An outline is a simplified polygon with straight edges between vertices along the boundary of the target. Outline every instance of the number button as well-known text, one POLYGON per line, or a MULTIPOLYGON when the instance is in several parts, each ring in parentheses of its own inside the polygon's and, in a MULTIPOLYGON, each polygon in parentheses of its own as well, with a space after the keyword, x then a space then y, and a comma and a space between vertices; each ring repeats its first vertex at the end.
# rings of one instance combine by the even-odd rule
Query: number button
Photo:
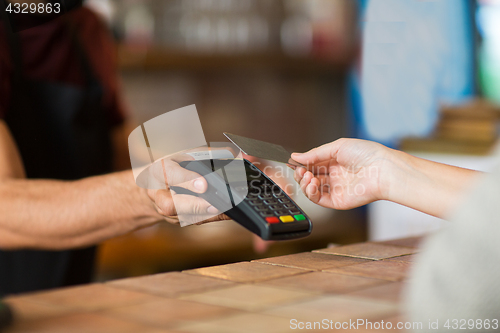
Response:
POLYGON ((286 211, 281 210, 279 211, 275 211, 275 214, 279 216, 282 215, 286 215, 289 213, 286 211))
POLYGON ((273 213, 265 212, 261 212, 260 215, 264 217, 273 217, 274 215, 273 213))
POLYGON ((285 198, 282 199, 279 199, 279 202, 282 203, 288 203, 291 201, 285 198))
POLYGON ((270 199, 272 200, 266 200, 265 199, 264 204, 268 204, 268 205, 272 204, 276 204, 278 202, 275 200, 270 199))

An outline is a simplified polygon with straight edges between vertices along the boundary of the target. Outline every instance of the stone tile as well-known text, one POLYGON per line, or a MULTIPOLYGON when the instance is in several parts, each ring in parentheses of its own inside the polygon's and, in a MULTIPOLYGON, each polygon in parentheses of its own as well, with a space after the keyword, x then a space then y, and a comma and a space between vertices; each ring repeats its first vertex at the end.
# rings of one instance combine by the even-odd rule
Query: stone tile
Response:
POLYGON ((334 254, 338 255, 361 258, 378 260, 388 258, 405 255, 413 254, 418 251, 414 248, 396 246, 374 243, 358 243, 339 247, 328 248, 312 251, 318 253, 334 254))
POLYGON ((345 293, 385 283, 388 282, 383 280, 349 275, 324 272, 313 272, 310 273, 287 277, 264 282, 261 284, 283 288, 289 288, 294 290, 307 291, 321 293, 345 293))
POLYGON ((378 318, 391 315, 397 312, 398 308, 394 303, 343 296, 322 296, 315 299, 285 306, 271 309, 264 312, 266 314, 291 319, 295 319, 298 321, 317 321, 321 322, 324 319, 328 319, 334 322, 339 321, 343 321, 351 319, 355 320, 359 318, 378 318))
POLYGON ((49 291, 40 292, 7 298, 7 300, 28 300, 34 302, 52 305, 74 309, 87 310, 97 310, 132 304, 142 303, 160 299, 162 298, 143 293, 110 287, 100 284, 92 284, 88 285, 65 288, 49 291))
POLYGON ((392 281, 399 281, 405 278, 411 265, 409 262, 393 261, 387 261, 375 261, 356 265, 325 270, 327 272, 350 275, 362 276, 367 277, 392 281))
POLYGON ((28 299, 24 298, 17 297, 13 297, 4 302, 11 307, 14 316, 14 320, 19 321, 29 321, 51 317, 66 315, 75 311, 77 311, 68 307, 55 304, 49 304, 34 302, 28 299))
POLYGON ((384 259, 384 261, 394 261, 411 262, 415 262, 419 256, 418 254, 413 254, 411 255, 407 255, 395 257, 387 259, 384 259))
POLYGON ((346 294, 346 296, 355 297, 359 297, 377 300, 381 300, 386 301, 398 303, 401 301, 401 295, 403 290, 406 286, 406 282, 392 282, 360 290, 346 294))
POLYGON ((243 314, 219 319, 203 323, 186 325, 178 327, 178 329, 184 332, 199 333, 278 333, 290 332, 290 319, 286 318, 276 317, 258 313, 246 313, 248 314, 243 314))
POLYGON ((238 263, 202 268, 186 271, 183 272, 186 274, 192 274, 208 276, 231 281, 247 283, 252 282, 274 279, 308 272, 308 270, 264 264, 253 262, 240 262, 238 263))
POLYGON ((165 298, 158 301, 139 304, 110 309, 103 312, 104 314, 125 320, 128 320, 150 326, 165 328, 170 328, 176 325, 192 322, 197 322, 214 319, 219 317, 232 315, 240 312, 238 310, 220 306, 206 304, 176 299, 169 299, 165 298))
POLYGON ((417 236, 413 237, 410 237, 404 238, 385 241, 380 242, 376 242, 376 243, 381 244, 399 246, 414 248, 418 248, 423 240, 425 240, 425 236, 417 236))
POLYGON ((197 275, 184 274, 179 272, 172 272, 135 278, 131 278, 112 281, 106 284, 113 287, 121 288, 139 291, 161 296, 174 297, 181 295, 202 292, 208 290, 214 290, 235 285, 235 283, 228 281, 197 275))
POLYGON ((174 333, 174 332, 146 326, 132 322, 108 317, 94 313, 80 313, 65 316, 46 319, 23 322, 17 322, 4 333, 16 333, 20 332, 41 333, 65 333, 69 332, 74 333, 134 333, 138 332, 145 333, 174 333))
POLYGON ((331 268, 347 266, 370 261, 365 259, 333 255, 329 254, 309 252, 301 253, 256 260, 255 262, 279 265, 283 266, 315 270, 321 270, 331 268))
POLYGON ((276 288, 260 285, 251 284, 249 285, 239 285, 234 287, 218 290, 205 292, 200 294, 191 295, 183 297, 182 299, 234 308, 250 311, 256 311, 265 309, 285 303, 291 303, 312 297, 316 294, 311 292, 306 292, 276 288))

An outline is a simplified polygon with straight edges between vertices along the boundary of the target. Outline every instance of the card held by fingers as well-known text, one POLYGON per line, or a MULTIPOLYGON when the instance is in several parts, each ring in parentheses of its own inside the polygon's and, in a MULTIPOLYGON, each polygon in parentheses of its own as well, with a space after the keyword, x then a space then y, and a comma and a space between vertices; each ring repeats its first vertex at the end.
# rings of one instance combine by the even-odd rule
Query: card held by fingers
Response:
POLYGON ((225 132, 223 134, 245 154, 248 155, 263 159, 268 160, 284 163, 294 168, 298 166, 303 166, 301 163, 297 162, 291 158, 291 153, 284 148, 280 145, 270 143, 229 133, 225 132))

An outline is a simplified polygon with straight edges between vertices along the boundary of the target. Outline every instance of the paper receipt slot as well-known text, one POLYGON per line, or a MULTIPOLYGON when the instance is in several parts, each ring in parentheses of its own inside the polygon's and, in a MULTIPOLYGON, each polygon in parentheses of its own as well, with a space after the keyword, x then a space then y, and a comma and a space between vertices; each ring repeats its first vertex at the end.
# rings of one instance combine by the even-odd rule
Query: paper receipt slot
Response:
POLYGON ((208 184, 208 190, 202 194, 195 193, 180 187, 170 186, 177 194, 188 194, 198 196, 204 199, 219 210, 250 231, 256 234, 265 240, 284 240, 295 239, 307 236, 311 233, 312 227, 310 219, 280 187, 250 162, 245 159, 208 159, 204 160, 186 161, 178 163, 184 168, 204 176, 208 184))

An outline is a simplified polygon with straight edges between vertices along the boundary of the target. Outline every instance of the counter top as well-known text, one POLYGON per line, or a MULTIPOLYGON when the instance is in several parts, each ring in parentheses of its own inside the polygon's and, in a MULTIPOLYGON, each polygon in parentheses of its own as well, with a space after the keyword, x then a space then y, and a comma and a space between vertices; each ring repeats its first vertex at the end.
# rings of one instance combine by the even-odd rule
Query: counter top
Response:
MULTIPOLYGON (((417 255, 420 236, 384 242, 352 244, 283 256, 177 272, 172 272, 21 295, 7 297, 4 301, 12 307, 15 319, 13 325, 5 332, 94 332, 145 332, 187 332, 220 333, 257 332, 262 333, 300 331, 291 327, 319 322, 324 325, 360 320, 395 324, 405 321, 400 313, 400 294, 405 285, 408 271, 417 255)), ((367 326, 360 326, 357 332, 370 331, 367 326)))

